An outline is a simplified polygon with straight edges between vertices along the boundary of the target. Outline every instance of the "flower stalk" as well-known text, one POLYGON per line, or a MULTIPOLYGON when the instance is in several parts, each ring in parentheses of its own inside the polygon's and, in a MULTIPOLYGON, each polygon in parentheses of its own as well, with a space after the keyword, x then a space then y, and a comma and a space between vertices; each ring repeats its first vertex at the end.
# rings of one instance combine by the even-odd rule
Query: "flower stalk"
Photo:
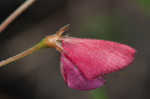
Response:
POLYGON ((8 64, 18 60, 33 53, 43 48, 44 48, 48 47, 46 46, 44 40, 43 40, 31 48, 28 49, 14 56, 0 62, 0 67, 4 66, 8 64))
POLYGON ((50 47, 51 48, 55 48, 60 52, 64 49, 62 48, 60 43, 59 40, 62 36, 63 33, 69 29, 69 25, 66 25, 64 26, 57 31, 56 34, 48 36, 32 47, 14 56, 0 62, 0 67, 2 67, 8 64, 16 61, 25 57, 26 56, 30 55, 35 52, 40 50, 41 49, 50 47))

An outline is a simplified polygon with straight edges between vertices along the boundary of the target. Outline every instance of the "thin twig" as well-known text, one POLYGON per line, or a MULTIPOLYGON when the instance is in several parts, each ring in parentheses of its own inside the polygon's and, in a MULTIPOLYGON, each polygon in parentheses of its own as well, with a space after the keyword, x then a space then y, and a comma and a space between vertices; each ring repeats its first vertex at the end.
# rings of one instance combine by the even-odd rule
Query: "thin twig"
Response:
POLYGON ((10 23, 11 23, 21 14, 28 8, 30 7, 28 6, 30 6, 37 0, 27 0, 22 4, 11 14, 10 15, 9 17, 4 20, 0 26, 0 32, 4 31, 10 23))

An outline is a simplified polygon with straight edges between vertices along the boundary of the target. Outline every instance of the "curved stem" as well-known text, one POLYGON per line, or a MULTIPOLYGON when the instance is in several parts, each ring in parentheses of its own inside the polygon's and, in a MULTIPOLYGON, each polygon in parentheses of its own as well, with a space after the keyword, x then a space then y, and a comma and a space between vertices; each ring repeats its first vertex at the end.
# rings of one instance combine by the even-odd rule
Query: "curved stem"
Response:
POLYGON ((23 52, 20 53, 15 56, 9 58, 0 62, 0 67, 4 66, 8 64, 18 60, 33 53, 34 52, 35 52, 41 49, 42 48, 46 48, 47 46, 44 41, 43 39, 42 41, 31 48, 28 49, 23 52))
POLYGON ((37 0, 26 0, 23 4, 18 7, 9 17, 4 20, 0 26, 0 32, 1 32, 6 29, 7 26, 14 20, 23 12, 37 0))

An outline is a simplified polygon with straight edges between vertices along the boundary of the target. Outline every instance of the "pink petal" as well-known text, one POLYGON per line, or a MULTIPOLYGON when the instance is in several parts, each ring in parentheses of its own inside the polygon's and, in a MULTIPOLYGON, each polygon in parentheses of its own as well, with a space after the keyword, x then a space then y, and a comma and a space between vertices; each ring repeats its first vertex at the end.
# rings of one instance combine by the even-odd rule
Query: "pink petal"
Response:
POLYGON ((74 65, 72 62, 63 55, 61 57, 61 71, 65 81, 67 83, 68 87, 79 90, 89 90, 97 88, 103 85, 105 81, 102 77, 99 77, 95 79, 91 80, 87 80, 82 74, 74 65))
POLYGON ((62 44, 64 51, 65 55, 73 62, 84 75, 86 78, 91 79, 95 78, 98 76, 102 76, 102 75, 110 73, 124 68, 125 67, 126 67, 134 60, 134 56, 136 51, 132 48, 126 45, 110 41, 101 40, 89 39, 71 38, 65 38, 62 40, 62 44))

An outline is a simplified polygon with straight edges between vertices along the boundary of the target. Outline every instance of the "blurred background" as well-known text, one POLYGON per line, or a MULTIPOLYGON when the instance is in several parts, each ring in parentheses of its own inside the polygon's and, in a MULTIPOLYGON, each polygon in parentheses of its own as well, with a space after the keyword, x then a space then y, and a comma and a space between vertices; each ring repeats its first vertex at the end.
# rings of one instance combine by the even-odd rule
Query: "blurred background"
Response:
MULTIPOLYGON (((104 87, 98 89, 93 91, 78 91, 71 89, 66 86, 62 77, 60 73, 60 66, 59 68, 60 60, 60 54, 54 49, 47 49, 43 50, 16 62, 8 65, 0 69, 0 99, 67 99, 148 99, 150 96, 149 92, 150 90, 150 49, 149 45, 150 41, 150 0, 37 0, 35 4, 34 4, 20 16, 4 31, 0 35, 0 60, 6 59, 7 57, 12 56, 30 47, 38 42, 43 38, 48 35, 54 34, 57 29, 66 24, 71 24, 71 29, 67 34, 71 36, 89 38, 93 38, 109 40, 115 41, 126 44, 130 45, 137 49, 138 53, 137 53, 135 62, 127 68, 119 72, 116 72, 106 76, 107 82, 104 87)), ((23 0, 0 0, 0 23, 13 11, 21 4, 25 1, 23 0)))

